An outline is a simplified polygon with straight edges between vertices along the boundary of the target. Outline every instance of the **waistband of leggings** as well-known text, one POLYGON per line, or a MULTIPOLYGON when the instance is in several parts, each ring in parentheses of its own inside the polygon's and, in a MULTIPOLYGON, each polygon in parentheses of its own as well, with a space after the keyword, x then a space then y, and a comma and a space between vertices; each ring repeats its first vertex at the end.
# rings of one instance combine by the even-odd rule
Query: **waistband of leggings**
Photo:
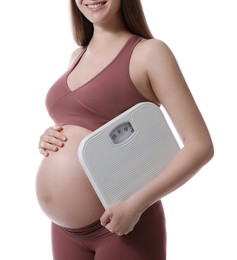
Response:
POLYGON ((63 229, 71 233, 75 233, 79 235, 86 235, 96 231, 97 230, 103 227, 101 224, 100 219, 98 219, 98 220, 90 224, 80 228, 72 228, 74 229, 69 228, 65 228, 63 229))

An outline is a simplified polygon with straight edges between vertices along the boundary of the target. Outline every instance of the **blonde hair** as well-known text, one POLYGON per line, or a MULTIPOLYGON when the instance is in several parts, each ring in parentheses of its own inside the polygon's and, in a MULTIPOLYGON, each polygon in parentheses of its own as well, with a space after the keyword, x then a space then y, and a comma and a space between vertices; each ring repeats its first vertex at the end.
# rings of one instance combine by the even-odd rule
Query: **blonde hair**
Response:
MULTIPOLYGON (((154 38, 148 26, 143 10, 142 5, 140 0, 121 0, 121 6, 122 16, 124 20, 125 25, 128 31, 132 33, 147 39, 154 38)), ((70 5, 71 21, 73 37, 76 43, 81 46, 87 46, 92 38, 93 32, 93 24, 81 13, 76 4, 75 0, 70 0, 70 5)))

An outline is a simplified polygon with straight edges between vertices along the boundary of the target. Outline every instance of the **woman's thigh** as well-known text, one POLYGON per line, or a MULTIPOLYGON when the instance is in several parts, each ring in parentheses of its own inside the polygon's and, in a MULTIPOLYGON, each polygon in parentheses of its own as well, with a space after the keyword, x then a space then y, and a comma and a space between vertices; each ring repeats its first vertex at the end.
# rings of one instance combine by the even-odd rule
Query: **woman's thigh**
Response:
POLYGON ((86 248, 78 237, 73 234, 71 235, 67 232, 61 227, 54 224, 52 224, 52 247, 53 259, 56 260, 94 260, 94 256, 95 254, 86 248))

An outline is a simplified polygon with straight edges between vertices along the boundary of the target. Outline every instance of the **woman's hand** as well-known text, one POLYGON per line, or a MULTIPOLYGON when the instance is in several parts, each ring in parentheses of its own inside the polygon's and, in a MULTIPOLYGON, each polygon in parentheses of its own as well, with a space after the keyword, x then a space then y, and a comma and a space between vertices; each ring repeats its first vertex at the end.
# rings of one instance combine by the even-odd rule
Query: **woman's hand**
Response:
POLYGON ((106 209, 104 213, 100 219, 102 225, 111 232, 116 234, 119 236, 126 235, 133 230, 135 226, 139 220, 142 214, 143 213, 138 211, 138 210, 132 202, 128 199, 129 200, 125 200, 117 202, 108 208, 106 209))
POLYGON ((41 135, 39 143, 39 149, 40 153, 46 157, 48 156, 50 151, 55 152, 56 152, 61 148, 64 146, 64 142, 67 140, 66 136, 61 133, 60 133, 63 129, 63 127, 61 126, 53 126, 55 127, 51 127, 45 130, 45 132, 41 135))

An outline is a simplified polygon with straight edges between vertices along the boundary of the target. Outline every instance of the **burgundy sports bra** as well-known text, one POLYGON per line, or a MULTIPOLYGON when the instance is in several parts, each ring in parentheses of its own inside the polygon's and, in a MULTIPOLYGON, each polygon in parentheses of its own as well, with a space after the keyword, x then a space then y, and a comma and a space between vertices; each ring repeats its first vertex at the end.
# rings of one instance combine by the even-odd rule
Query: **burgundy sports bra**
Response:
POLYGON ((82 86, 72 91, 67 84, 67 78, 70 73, 80 61, 80 59, 85 51, 83 51, 72 65, 54 84, 50 89, 46 97, 46 107, 51 117, 57 125, 77 125, 88 129, 92 131, 96 129, 134 105, 140 102, 148 101, 136 88, 131 80, 129 73, 129 65, 131 56, 134 48, 141 39, 141 37, 133 36, 127 42, 114 59, 99 73, 85 84, 82 86))

